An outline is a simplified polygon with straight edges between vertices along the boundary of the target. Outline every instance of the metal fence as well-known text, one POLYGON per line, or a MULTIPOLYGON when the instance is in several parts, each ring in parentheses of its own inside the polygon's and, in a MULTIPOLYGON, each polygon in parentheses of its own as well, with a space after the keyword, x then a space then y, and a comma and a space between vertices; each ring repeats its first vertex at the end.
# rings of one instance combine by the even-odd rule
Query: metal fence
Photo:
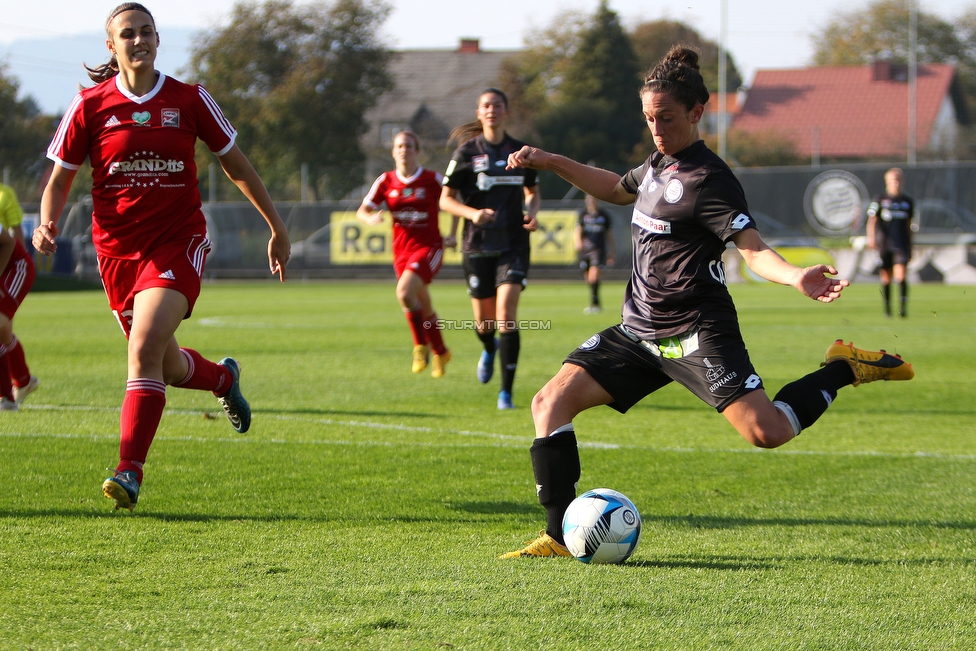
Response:
MULTIPOLYGON (((826 167, 753 168, 736 170, 764 239, 779 246, 820 245, 835 248, 847 246, 853 237, 864 232, 864 214, 871 197, 883 190, 883 174, 891 166, 875 164, 826 167)), ((360 201, 275 204, 288 228, 294 251, 288 270, 294 276, 313 278, 392 277, 389 261, 389 222, 373 230, 350 219, 360 201), (344 255, 350 246, 361 255, 344 255)), ((920 164, 905 170, 905 192, 916 198, 919 210, 917 242, 933 245, 976 242, 976 162, 920 164)), ((204 203, 213 251, 206 264, 208 278, 267 277, 268 228, 259 213, 247 201, 204 203)), ((581 200, 543 201, 542 231, 533 235, 533 278, 579 278, 571 241, 574 215, 582 206, 581 200)), ((88 277, 96 276, 94 253, 91 244, 91 201, 87 198, 66 208, 61 220, 62 232, 58 255, 41 263, 41 271, 88 277)), ((606 271, 609 278, 628 276, 631 254, 629 206, 604 206, 614 217, 613 235, 618 256, 615 268, 606 271)), ((441 277, 461 277, 458 255, 446 257, 441 277)), ((26 206, 25 228, 36 222, 37 206, 26 206)))

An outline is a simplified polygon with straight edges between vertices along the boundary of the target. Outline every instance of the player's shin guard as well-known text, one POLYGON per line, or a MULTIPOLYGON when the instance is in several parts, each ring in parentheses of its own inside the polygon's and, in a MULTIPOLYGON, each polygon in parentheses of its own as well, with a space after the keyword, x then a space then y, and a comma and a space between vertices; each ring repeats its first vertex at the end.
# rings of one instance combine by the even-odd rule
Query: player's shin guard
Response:
POLYGON ((139 483, 142 483, 142 468, 159 424, 166 400, 165 393, 165 384, 161 381, 142 378, 128 380, 120 418, 120 462, 116 470, 120 471, 131 470, 137 472, 139 483))
POLYGON ((186 376, 179 382, 172 384, 176 387, 197 390, 207 390, 219 395, 226 392, 234 380, 232 375, 225 367, 206 359, 194 349, 182 348, 180 350, 187 362, 188 368, 186 376))
POLYGON ((499 337, 499 354, 501 373, 501 390, 511 393, 515 375, 520 349, 520 335, 518 330, 502 332, 499 337))
POLYGON ((795 436, 810 426, 825 412, 837 395, 839 389, 853 383, 855 375, 847 363, 833 362, 783 387, 773 399, 773 404, 785 414, 793 426, 795 436))
POLYGON ((576 489, 581 473, 578 449, 575 434, 570 424, 569 429, 556 432, 544 438, 535 438, 530 450, 538 497, 547 514, 547 524, 546 533, 558 542, 564 544, 562 520, 566 510, 576 496, 576 489))

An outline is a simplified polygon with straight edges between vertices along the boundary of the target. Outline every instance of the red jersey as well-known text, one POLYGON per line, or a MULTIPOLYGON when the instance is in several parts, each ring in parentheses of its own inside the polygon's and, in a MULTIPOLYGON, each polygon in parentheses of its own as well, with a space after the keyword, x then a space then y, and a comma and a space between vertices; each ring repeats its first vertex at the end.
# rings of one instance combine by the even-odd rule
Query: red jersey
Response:
POLYGON ((420 167, 411 178, 403 178, 394 170, 382 174, 374 183, 363 201, 370 208, 374 210, 385 202, 393 216, 393 252, 395 256, 406 249, 421 246, 442 248, 443 240, 438 226, 439 202, 443 177, 440 173, 420 167))
POLYGON ((181 83, 160 73, 155 87, 144 96, 136 97, 122 86, 118 76, 80 92, 69 106, 48 149, 48 157, 65 168, 75 170, 88 158, 92 169, 93 185, 93 241, 99 256, 126 259, 141 259, 159 244, 206 234, 194 158, 196 138, 200 138, 216 155, 221 156, 233 147, 237 132, 202 86, 181 83))

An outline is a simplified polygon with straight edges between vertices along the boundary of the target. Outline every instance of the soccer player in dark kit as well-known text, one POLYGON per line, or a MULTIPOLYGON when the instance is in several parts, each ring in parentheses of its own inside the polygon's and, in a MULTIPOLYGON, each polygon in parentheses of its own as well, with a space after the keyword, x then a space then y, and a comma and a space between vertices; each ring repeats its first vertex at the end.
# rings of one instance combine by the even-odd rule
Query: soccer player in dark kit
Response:
POLYGON ((615 248, 611 231, 612 219, 608 212, 598 207, 596 199, 591 195, 585 195, 585 208, 579 211, 577 224, 574 230, 574 245, 579 255, 580 266, 591 293, 589 306, 583 312, 589 314, 599 313, 601 309, 599 290, 600 270, 605 264, 613 265, 615 256, 615 248))
POLYGON ((462 241, 463 265, 478 335, 484 347, 477 369, 477 378, 483 383, 489 382, 493 374, 496 351, 500 356, 501 386, 497 403, 499 409, 514 409, 512 392, 520 345, 517 315, 518 302, 529 272, 529 232, 537 229, 536 215, 541 204, 536 171, 529 169, 506 170, 508 156, 525 145, 505 132, 508 109, 508 97, 498 88, 487 88, 479 95, 476 120, 455 129, 450 138, 462 144, 454 153, 446 173, 440 203, 441 209, 455 216, 447 242, 455 242, 458 218, 464 218, 462 241))
POLYGON ((911 257, 912 241, 912 222, 915 209, 914 200, 902 192, 904 181, 904 172, 898 168, 891 168, 885 174, 885 192, 875 198, 868 207, 867 236, 867 246, 877 251, 881 259, 881 266, 879 271, 885 314, 891 316, 890 294, 892 279, 899 284, 900 292, 899 313, 901 317, 907 317, 907 265, 911 257))
POLYGON ((581 467, 572 418, 588 408, 606 404, 622 413, 649 394, 676 380, 722 414, 750 444, 769 449, 785 444, 811 425, 825 412, 842 387, 880 380, 908 380, 914 376, 911 366, 892 354, 863 351, 839 340, 828 347, 823 367, 785 386, 770 400, 750 360, 739 330, 736 311, 727 287, 722 257, 727 242, 732 241, 752 271, 769 281, 791 286, 812 299, 825 303, 836 300, 849 282, 828 277, 837 271, 826 264, 797 269, 764 243, 749 212, 741 186, 726 164, 703 144, 697 128, 709 96, 698 69, 697 52, 675 46, 646 77, 639 93, 644 116, 658 149, 643 164, 622 176, 527 146, 510 157, 510 166, 552 170, 590 195, 617 205, 632 204, 633 269, 622 307, 622 322, 591 337, 569 355, 558 372, 533 398, 532 408, 536 437, 530 451, 538 497, 547 514, 547 527, 527 546, 502 557, 569 556, 562 535, 562 516, 574 498, 581 467))

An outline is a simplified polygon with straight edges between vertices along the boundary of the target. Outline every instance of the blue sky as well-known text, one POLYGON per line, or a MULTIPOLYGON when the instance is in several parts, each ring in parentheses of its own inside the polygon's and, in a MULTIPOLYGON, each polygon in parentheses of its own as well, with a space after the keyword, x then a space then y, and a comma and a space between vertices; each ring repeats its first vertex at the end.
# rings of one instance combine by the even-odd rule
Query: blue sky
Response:
MULTIPOLYGON (((45 112, 58 113, 67 106, 79 84, 87 81, 80 63, 96 64, 108 59, 104 47, 104 20, 118 1, 72 0, 10 0, 0 15, 0 58, 20 81, 22 94, 34 95, 45 112)), ((491 0, 490 4, 455 0, 391 0, 392 12, 384 27, 384 39, 394 47, 404 49, 455 47, 461 37, 480 38, 483 49, 515 49, 530 41, 534 32, 546 28, 557 14, 572 10, 593 13, 599 0, 491 0)), ((825 0, 801 3, 796 0, 725 0, 727 9, 726 45, 748 82, 756 69, 799 67, 809 63, 812 51, 810 36, 838 14, 866 6, 867 0, 825 0)), ((162 41, 157 67, 171 75, 184 65, 192 34, 226 22, 234 0, 168 0, 164 3, 142 0, 155 16, 162 41)), ((641 0, 609 0, 626 25, 665 18, 685 22, 710 39, 719 40, 721 0, 673 0, 670 4, 641 0)), ((921 9, 950 20, 970 8, 976 9, 976 0, 919 0, 921 9)))

